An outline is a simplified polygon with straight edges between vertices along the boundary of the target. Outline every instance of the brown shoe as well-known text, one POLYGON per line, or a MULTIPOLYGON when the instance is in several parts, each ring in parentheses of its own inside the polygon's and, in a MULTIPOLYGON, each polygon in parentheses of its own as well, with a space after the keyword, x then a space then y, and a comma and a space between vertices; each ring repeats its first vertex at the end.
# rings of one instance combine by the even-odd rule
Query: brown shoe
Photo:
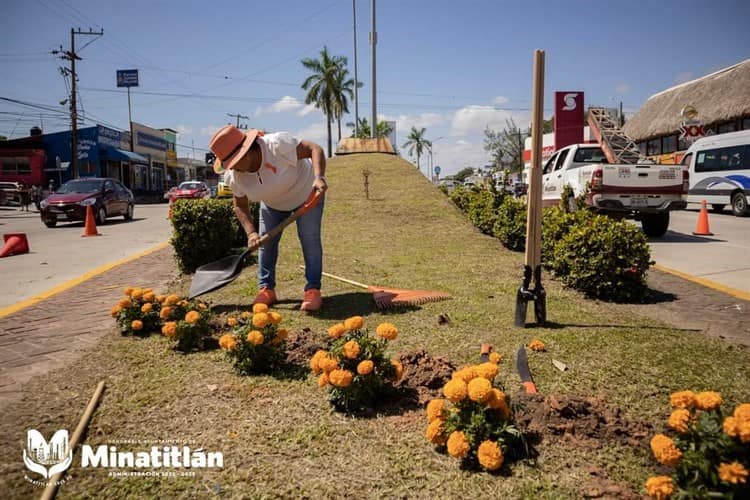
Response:
POLYGON ((256 304, 260 303, 269 306, 275 303, 277 299, 274 289, 265 288, 261 288, 258 294, 255 298, 252 304, 256 304))
POLYGON ((322 304, 322 298, 319 289, 310 289, 305 291, 305 295, 302 303, 300 307, 301 310, 311 312, 317 311, 321 308, 322 304))

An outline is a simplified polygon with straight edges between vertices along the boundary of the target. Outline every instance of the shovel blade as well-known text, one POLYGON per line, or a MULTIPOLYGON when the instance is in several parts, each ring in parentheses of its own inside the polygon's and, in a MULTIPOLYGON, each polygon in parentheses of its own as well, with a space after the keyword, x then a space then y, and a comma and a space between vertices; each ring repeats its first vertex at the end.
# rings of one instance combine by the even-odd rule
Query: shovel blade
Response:
POLYGON ((241 272, 244 259, 248 252, 246 251, 241 254, 228 256, 213 262, 204 265, 198 268, 194 274, 189 292, 188 298, 191 299, 208 292, 224 286, 234 280, 241 272))

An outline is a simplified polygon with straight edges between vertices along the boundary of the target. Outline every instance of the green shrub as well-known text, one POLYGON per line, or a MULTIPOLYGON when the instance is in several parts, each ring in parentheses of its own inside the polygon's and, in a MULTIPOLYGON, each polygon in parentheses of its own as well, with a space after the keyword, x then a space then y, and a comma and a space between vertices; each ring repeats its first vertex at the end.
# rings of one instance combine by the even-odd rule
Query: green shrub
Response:
POLYGON ((638 302, 645 298, 648 290, 645 277, 650 262, 650 250, 645 236, 637 227, 624 221, 616 221, 602 215, 593 215, 571 227, 569 231, 555 247, 555 256, 564 260, 565 272, 560 275, 565 284, 582 292, 589 297, 620 302, 638 302))
POLYGON ((472 195, 467 206, 467 213, 473 224, 482 232, 486 234, 493 234, 493 229, 498 217, 498 209, 503 201, 504 195, 493 190, 481 189, 472 189, 472 195))
POLYGON ((503 245, 507 248, 512 250, 521 251, 525 250, 526 236, 526 224, 527 218, 526 203, 506 195, 497 210, 496 220, 492 231, 495 236, 500 239, 503 245))
MULTIPOLYGON (((180 270, 184 273, 193 273, 198 266, 217 260, 230 254, 232 248, 246 246, 246 235, 235 216, 231 199, 197 199, 195 200, 179 200, 172 206, 171 219, 173 230, 172 243, 180 270)), ((258 219, 258 204, 251 202, 251 211, 256 228, 258 219)))
POLYGON ((549 208, 543 210, 542 221, 542 262, 545 268, 555 275, 561 276, 568 273, 568 269, 567 260, 562 253, 557 251, 557 246, 570 231, 575 226, 588 223, 595 215, 589 210, 582 210, 575 212, 569 212, 558 206, 549 208))
POLYGON ((451 201, 462 211, 466 212, 468 208, 470 200, 473 198, 474 194, 473 190, 466 188, 462 186, 457 186, 449 195, 451 201))

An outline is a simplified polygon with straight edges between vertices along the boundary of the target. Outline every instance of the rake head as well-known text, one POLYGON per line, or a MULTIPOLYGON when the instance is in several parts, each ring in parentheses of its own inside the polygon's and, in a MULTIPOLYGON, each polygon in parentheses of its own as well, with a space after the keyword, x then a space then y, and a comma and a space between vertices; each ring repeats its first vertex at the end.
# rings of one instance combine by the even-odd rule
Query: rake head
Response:
POLYGON ((445 300, 452 298, 449 293, 438 291, 416 290, 368 287, 371 293, 378 309, 386 309, 392 307, 408 305, 419 305, 424 303, 445 300))

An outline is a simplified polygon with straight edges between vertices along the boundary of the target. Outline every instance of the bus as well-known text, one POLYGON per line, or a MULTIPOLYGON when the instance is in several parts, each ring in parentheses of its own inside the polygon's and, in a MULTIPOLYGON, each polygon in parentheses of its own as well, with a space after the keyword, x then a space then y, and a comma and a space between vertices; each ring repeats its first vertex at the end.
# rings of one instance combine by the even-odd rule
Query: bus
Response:
POLYGON ((681 163, 689 171, 690 186, 688 194, 688 203, 701 203, 704 199, 715 212, 722 212, 726 206, 730 206, 734 216, 750 216, 750 129, 742 131, 710 136, 699 139, 686 151, 681 163))

